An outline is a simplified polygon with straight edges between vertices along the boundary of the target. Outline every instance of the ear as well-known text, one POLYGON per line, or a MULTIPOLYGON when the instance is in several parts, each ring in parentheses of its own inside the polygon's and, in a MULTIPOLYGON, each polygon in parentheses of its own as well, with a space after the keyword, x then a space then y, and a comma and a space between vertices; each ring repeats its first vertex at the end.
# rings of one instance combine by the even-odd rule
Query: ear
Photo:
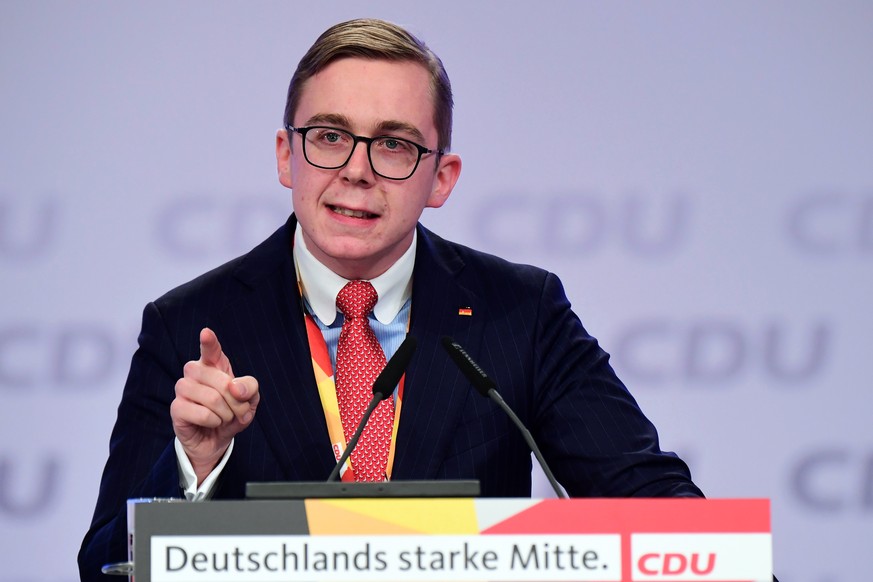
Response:
POLYGON ((293 188, 293 174, 291 166, 291 146, 289 132, 283 128, 277 130, 276 139, 276 149, 277 169, 279 182, 284 186, 288 188, 293 188))
POLYGON ((434 186, 426 203, 426 207, 437 208, 441 207, 446 201, 451 193, 460 175, 462 164, 460 156, 448 153, 441 156, 439 162, 434 179, 434 186))

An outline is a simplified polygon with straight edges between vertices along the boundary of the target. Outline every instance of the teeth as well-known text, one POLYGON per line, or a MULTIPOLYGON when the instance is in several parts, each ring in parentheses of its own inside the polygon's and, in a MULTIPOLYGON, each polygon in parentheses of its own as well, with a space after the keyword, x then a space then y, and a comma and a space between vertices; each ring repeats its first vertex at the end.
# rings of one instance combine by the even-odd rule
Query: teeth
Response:
POLYGON ((375 215, 365 211, 353 210, 345 208, 333 206, 335 207, 332 207, 333 211, 339 214, 346 216, 358 218, 370 218, 375 215))

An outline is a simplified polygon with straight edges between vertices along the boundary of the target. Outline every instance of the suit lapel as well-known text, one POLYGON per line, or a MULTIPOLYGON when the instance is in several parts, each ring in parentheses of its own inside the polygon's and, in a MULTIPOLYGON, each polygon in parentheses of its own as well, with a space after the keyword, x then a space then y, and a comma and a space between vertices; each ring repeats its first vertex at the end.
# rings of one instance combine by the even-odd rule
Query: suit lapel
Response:
POLYGON ((292 216, 283 228, 248 255, 235 272, 237 279, 250 288, 243 298, 222 313, 221 326, 228 329, 231 343, 223 346, 230 356, 236 374, 250 374, 258 379, 261 399, 255 420, 288 480, 319 480, 327 477, 333 465, 329 439, 314 377, 291 249, 296 220, 292 216))
POLYGON ((418 347, 408 370, 397 440, 393 475, 395 479, 435 479, 442 463, 464 404, 471 390, 441 347, 441 338, 448 335, 472 353, 478 353, 484 328, 483 324, 486 306, 476 294, 462 285, 459 276, 465 265, 455 250, 438 237, 420 226, 414 269, 410 333, 418 341, 418 347), (459 311, 467 308, 472 308, 472 316, 459 311))
MULTIPOLYGON (((212 323, 237 374, 251 374, 259 380, 261 400, 255 421, 288 480, 319 480, 325 478, 333 466, 333 456, 314 377, 291 249, 296 220, 292 216, 285 226, 249 254, 238 267, 234 275, 248 289, 212 323)), ((441 347, 441 337, 450 336, 472 353, 479 353, 487 307, 478 295, 461 283, 460 274, 466 265, 451 246, 420 226, 413 279, 410 334, 418 340, 418 347, 407 372, 393 474, 395 479, 431 479, 437 476, 465 402, 472 390, 441 347), (458 313, 471 307, 473 316, 458 313)))

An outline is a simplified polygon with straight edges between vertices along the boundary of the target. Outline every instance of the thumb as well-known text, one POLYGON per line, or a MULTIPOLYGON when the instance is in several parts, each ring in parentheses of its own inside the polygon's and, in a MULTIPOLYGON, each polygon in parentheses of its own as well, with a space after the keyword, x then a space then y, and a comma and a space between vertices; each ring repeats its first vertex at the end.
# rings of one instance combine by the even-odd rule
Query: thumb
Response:
POLYGON ((258 380, 251 376, 244 376, 242 377, 234 378, 231 385, 231 395, 240 402, 248 402, 251 406, 256 407, 260 398, 258 380))
POLYGON ((256 379, 251 376, 244 376, 233 380, 231 387, 231 395, 244 405, 236 412, 241 423, 246 425, 251 422, 257 410, 260 399, 259 387, 256 379))

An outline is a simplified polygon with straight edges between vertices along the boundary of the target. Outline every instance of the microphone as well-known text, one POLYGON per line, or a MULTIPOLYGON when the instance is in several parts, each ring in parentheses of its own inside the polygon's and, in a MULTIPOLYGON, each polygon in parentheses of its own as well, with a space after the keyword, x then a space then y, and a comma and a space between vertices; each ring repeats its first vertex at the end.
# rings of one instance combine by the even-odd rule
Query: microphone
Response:
POLYGON ((347 461, 356 445, 370 417, 380 402, 390 396, 403 375, 417 346, 417 342, 413 336, 407 335, 404 340, 373 383, 373 396, 359 423, 353 436, 349 441, 343 453, 328 478, 328 482, 336 480, 342 467, 347 461))
POLYGON ((448 336, 443 336, 442 345, 452 360, 477 391, 483 396, 490 398, 497 403, 517 427, 542 468, 550 484, 558 497, 563 499, 567 497, 558 484, 554 476, 542 455, 531 434, 517 416, 503 399, 497 390, 495 383, 461 346, 448 336))

